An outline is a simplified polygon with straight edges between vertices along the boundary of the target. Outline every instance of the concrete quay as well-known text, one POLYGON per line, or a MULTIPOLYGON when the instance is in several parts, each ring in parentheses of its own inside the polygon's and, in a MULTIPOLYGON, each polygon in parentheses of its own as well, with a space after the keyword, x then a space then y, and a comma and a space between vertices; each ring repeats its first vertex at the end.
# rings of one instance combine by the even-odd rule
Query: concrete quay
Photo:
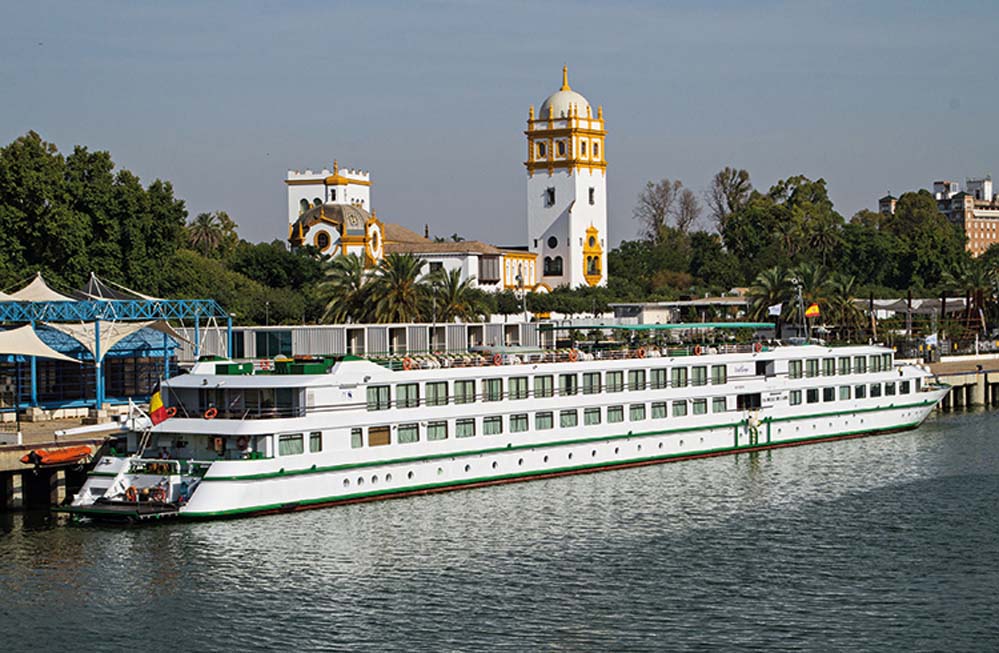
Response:
POLYGON ((930 368, 940 382, 950 385, 952 389, 939 406, 938 410, 948 410, 980 406, 999 406, 999 357, 992 355, 985 356, 973 356, 951 357, 937 363, 929 364, 930 368))

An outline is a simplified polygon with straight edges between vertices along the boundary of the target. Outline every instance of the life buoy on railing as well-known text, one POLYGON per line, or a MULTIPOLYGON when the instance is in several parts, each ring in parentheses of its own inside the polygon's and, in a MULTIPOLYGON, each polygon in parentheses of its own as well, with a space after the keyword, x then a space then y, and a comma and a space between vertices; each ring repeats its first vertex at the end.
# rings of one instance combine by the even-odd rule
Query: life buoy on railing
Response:
POLYGON ((131 502, 136 502, 138 498, 138 494, 137 490, 135 486, 129 486, 125 492, 125 500, 131 502))
POLYGON ((641 359, 646 357, 646 351, 644 347, 639 347, 636 352, 636 354, 637 358, 641 359))
POLYGON ((571 349, 568 356, 568 360, 571 362, 577 362, 578 358, 578 354, 577 350, 573 349, 571 349))
POLYGON ((215 418, 218 414, 218 409, 214 407, 210 407, 205 411, 203 415, 204 419, 210 420, 215 418))
POLYGON ((763 350, 763 346, 761 342, 757 342, 753 344, 753 348, 754 352, 759 353, 763 350))
POLYGON ((403 368, 406 372, 413 368, 413 361, 410 357, 405 357, 402 362, 403 368))
POLYGON ((247 436, 239 436, 236 441, 237 447, 241 450, 245 450, 248 446, 249 441, 247 436))
POLYGON ((502 365, 503 363, 503 358, 501 354, 498 353, 493 356, 492 361, 493 365, 498 366, 502 365))
POLYGON ((177 408, 173 406, 166 408, 166 414, 167 418, 171 418, 175 416, 177 413, 177 408))
POLYGON ((701 345, 696 345, 694 348, 694 355, 699 356, 703 354, 703 349, 701 345))

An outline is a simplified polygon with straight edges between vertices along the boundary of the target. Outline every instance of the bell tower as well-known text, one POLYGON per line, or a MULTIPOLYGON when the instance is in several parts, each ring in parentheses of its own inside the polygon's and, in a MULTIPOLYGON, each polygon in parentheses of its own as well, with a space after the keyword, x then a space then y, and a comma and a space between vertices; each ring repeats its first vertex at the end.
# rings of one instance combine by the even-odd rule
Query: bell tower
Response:
POLYGON ((528 150, 526 163, 527 177, 528 248, 537 255, 541 273, 538 280, 550 286, 606 285, 606 251, 607 247, 605 129, 602 107, 598 106, 595 117, 586 98, 570 88, 567 67, 563 67, 562 86, 543 101, 537 114, 531 105, 526 132, 528 150))

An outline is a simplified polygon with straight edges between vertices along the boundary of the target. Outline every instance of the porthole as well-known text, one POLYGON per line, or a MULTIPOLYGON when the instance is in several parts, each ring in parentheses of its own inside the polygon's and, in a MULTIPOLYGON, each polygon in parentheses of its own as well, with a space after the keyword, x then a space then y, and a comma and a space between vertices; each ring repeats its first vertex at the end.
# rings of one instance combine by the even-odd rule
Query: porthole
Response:
POLYGON ((637 446, 637 451, 642 451, 642 446, 643 445, 639 444, 637 446))
POLYGON ((548 464, 549 458, 546 454, 543 458, 543 462, 548 464))
POLYGON ((438 468, 437 471, 437 475, 439 476, 443 474, 443 470, 442 468, 438 468))
POLYGON ((350 482, 349 479, 344 479, 343 481, 343 485, 344 487, 348 487, 350 486, 350 482))
POLYGON ((596 450, 592 450, 591 455, 591 457, 595 457, 597 453, 596 450))
POLYGON ((658 448, 661 449, 663 449, 663 445, 664 446, 662 442, 659 442, 658 444, 658 448))
POLYGON ((522 466, 524 461, 521 457, 518 461, 518 465, 521 466, 522 466))
POLYGON ((617 447, 615 447, 614 452, 615 454, 619 454, 619 448, 617 447))
POLYGON ((356 484, 361 487, 364 483, 364 481, 363 477, 359 477, 357 480, 356 484))
POLYGON ((470 471, 470 465, 466 464, 464 467, 464 470, 466 473, 470 471))
POLYGON ((414 476, 414 473, 411 471, 409 471, 407 475, 407 478, 411 480, 414 476))
POLYGON ((704 438, 702 436, 700 439, 701 444, 702 443, 704 442, 704 438))
POLYGON ((392 482, 393 478, 391 473, 387 474, 386 473, 385 481, 388 483, 392 482))
POLYGON ((372 484, 376 484, 378 481, 378 479, 377 475, 373 475, 371 478, 371 482, 372 484))
POLYGON ((574 455, 570 452, 568 455, 568 459, 571 460, 573 456, 574 455))
POLYGON ((681 447, 684 445, 684 441, 682 440, 681 441, 680 439, 679 444, 681 447))
POLYGON ((492 467, 493 469, 497 469, 498 465, 499 464, 495 461, 492 462, 492 467))

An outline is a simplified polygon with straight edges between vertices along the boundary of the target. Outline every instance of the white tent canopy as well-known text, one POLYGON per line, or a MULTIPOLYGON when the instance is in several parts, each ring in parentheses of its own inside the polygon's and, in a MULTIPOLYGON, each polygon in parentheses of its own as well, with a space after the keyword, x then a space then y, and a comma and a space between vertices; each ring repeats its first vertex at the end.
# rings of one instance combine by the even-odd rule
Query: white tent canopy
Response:
POLYGON ((80 362, 53 349, 46 344, 39 338, 30 325, 20 327, 0 332, 0 354, 30 356, 78 363, 80 362))
MULTIPOLYGON (((167 323, 163 321, 119 322, 99 321, 100 329, 100 355, 98 360, 102 360, 108 352, 121 340, 147 327, 161 332, 178 341, 186 341, 183 337, 167 323)), ((97 359, 97 332, 94 321, 87 323, 44 323, 49 327, 68 335, 78 341, 97 359)))
POLYGON ((42 277, 39 271, 35 277, 29 284, 17 291, 9 294, 10 298, 17 301, 47 302, 58 301, 75 301, 74 299, 53 290, 47 285, 42 277))

